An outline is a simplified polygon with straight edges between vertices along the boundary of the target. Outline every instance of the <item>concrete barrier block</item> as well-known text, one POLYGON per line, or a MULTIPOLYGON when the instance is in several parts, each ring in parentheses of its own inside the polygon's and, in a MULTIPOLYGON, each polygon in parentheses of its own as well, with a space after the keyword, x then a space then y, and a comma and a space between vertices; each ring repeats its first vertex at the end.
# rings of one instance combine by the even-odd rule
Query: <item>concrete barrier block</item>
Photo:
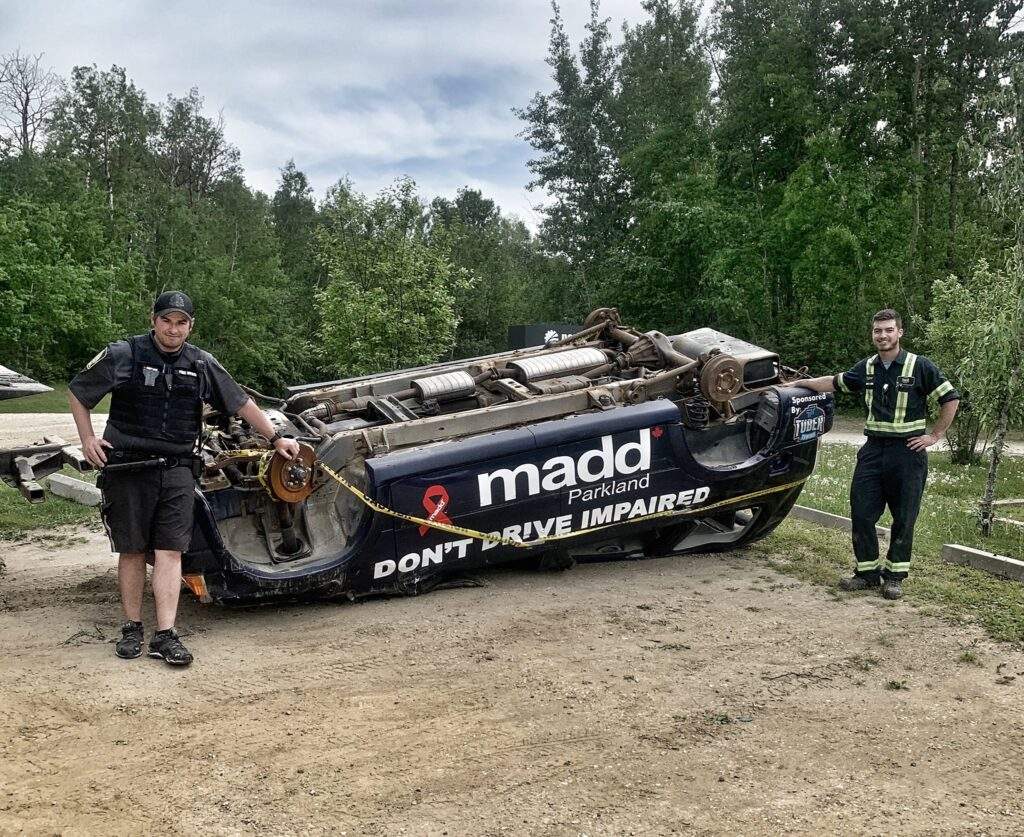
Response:
POLYGON ((48 479, 49 488, 52 493, 86 506, 96 506, 100 505, 102 497, 100 490, 90 483, 61 474, 53 474, 48 479))
POLYGON ((944 562, 965 566, 970 566, 997 575, 1024 582, 1024 561, 976 549, 954 544, 944 544, 942 552, 942 558, 944 562))
MULTIPOLYGON (((852 530, 852 522, 850 518, 799 505, 795 505, 791 510, 790 516, 830 528, 838 529, 849 532, 852 530)), ((887 527, 876 526, 876 532, 878 536, 888 538, 890 533, 887 527)))

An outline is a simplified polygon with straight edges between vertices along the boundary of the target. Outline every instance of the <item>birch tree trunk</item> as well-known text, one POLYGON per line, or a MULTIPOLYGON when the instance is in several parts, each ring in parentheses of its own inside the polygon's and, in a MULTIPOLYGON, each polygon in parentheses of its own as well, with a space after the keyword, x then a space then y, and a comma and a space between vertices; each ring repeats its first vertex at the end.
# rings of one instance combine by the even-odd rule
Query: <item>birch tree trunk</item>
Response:
POLYGON ((1021 371, 1019 365, 1013 369, 1001 400, 1000 409, 995 431, 990 458, 985 490, 980 506, 980 527, 983 535, 987 536, 991 534, 994 511, 995 489, 998 467, 1001 459, 1008 427, 1010 408, 1010 400, 1017 387, 1017 382, 1021 371))

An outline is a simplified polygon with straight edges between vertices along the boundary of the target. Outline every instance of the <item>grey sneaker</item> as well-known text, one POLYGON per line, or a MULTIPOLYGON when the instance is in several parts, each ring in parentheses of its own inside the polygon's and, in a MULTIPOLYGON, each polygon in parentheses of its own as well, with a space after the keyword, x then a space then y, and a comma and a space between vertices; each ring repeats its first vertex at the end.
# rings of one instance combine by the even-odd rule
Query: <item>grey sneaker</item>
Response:
POLYGON ((902 590, 901 579, 890 578, 885 580, 882 589, 882 594, 885 599, 890 600, 897 600, 901 599, 903 594, 902 590))
POLYGON ((187 666, 193 662, 193 656, 185 647, 180 640, 174 628, 161 631, 157 631, 150 640, 148 653, 150 657, 163 659, 172 666, 187 666))
POLYGON ((126 621, 121 625, 122 637, 115 645, 115 653, 117 657, 125 659, 133 659, 139 657, 142 652, 143 630, 143 622, 126 621))
POLYGON ((841 579, 838 585, 840 589, 847 591, 861 591, 876 587, 880 584, 878 580, 862 576, 854 575, 853 577, 841 579))

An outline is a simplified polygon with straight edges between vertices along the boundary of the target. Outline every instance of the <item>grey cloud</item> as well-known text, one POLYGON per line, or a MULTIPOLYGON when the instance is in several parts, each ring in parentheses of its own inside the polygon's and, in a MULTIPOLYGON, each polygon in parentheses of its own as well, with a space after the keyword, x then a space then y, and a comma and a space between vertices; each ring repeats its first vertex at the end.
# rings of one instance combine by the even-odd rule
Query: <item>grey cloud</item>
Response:
MULTIPOLYGON (((550 88, 550 68, 546 66, 550 4, 537 0, 514 3, 485 1, 327 3, 213 2, 19 2, 0 0, 0 53, 20 48, 45 54, 45 61, 66 77, 75 64, 121 65, 154 102, 198 86, 211 115, 223 110, 228 138, 240 148, 248 182, 265 191, 274 191, 282 163, 293 157, 320 192, 347 173, 360 191, 370 193, 406 173, 416 178, 424 195, 453 194, 460 185, 476 186, 534 227, 538 219, 532 207, 541 197, 527 194, 529 148, 515 137, 522 127, 510 109, 524 105, 536 90, 550 88)), ((561 3, 573 42, 581 39, 588 12, 587 2, 561 3)), ((636 21, 642 15, 639 2, 615 1, 602 4, 616 31, 623 17, 636 21)))

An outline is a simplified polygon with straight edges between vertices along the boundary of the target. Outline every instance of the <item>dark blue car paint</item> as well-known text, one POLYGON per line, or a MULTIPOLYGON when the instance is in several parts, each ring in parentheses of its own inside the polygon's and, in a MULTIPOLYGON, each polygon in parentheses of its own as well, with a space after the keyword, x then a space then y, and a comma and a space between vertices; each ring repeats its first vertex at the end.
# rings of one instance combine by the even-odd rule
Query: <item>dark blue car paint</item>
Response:
MULTIPOLYGON (((450 501, 444 513, 455 524, 488 533, 527 521, 547 521, 571 514, 573 530, 580 526, 583 510, 704 487, 711 491, 701 506, 805 478, 813 468, 818 436, 832 428, 833 397, 799 389, 779 389, 778 427, 770 434, 767 451, 750 456, 745 462, 710 467, 697 461, 687 443, 678 408, 666 399, 589 414, 584 414, 366 459, 367 494, 383 505, 420 517, 427 516, 433 504, 423 496, 433 486, 442 486, 450 501), (614 451, 630 442, 638 444, 643 432, 649 432, 650 465, 645 486, 588 502, 569 500, 571 487, 481 506, 479 474, 529 464, 539 467, 554 456, 577 458, 600 447, 602 437, 611 435, 614 451), (797 397, 824 415, 820 433, 812 437, 794 431, 794 417, 809 410, 791 403, 797 397)), ((196 519, 192 545, 183 562, 185 573, 202 573, 213 599, 228 602, 311 595, 361 595, 415 590, 444 575, 516 559, 528 551, 499 545, 485 550, 480 542, 430 528, 422 535, 419 526, 365 509, 353 539, 344 550, 312 564, 278 565, 270 572, 239 560, 224 547, 216 522, 240 514, 240 500, 233 488, 204 495, 197 492, 196 519), (425 550, 430 557, 427 565, 398 571, 400 561, 411 567, 425 550), (438 546, 449 543, 448 551, 438 554, 438 546), (390 563, 396 568, 376 578, 390 563)), ((799 486, 752 503, 762 509, 743 542, 766 535, 787 514, 800 490, 799 486)), ((674 519, 627 522, 568 541, 574 548, 669 525, 674 519)), ((575 485, 580 491, 635 478, 631 475, 575 485)))

